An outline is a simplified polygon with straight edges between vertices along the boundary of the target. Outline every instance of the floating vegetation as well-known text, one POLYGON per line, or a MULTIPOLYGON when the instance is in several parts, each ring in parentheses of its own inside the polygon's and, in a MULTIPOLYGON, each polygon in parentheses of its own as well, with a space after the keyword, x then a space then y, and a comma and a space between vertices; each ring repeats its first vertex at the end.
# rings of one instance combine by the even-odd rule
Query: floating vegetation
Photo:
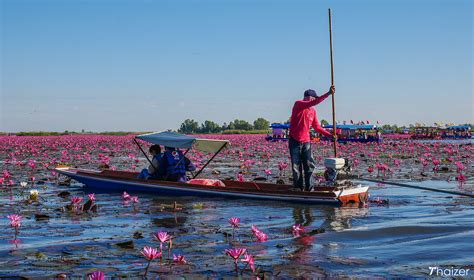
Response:
MULTIPOLYGON (((34 137, 0 136, 0 225, 0 275, 65 279, 76 277, 99 279, 114 277, 140 278, 146 276, 153 280, 158 277, 221 278, 231 277, 254 278, 305 278, 379 275, 383 277, 425 276, 415 255, 432 255, 442 264, 473 262, 468 256, 474 249, 468 241, 474 227, 471 217, 474 211, 473 200, 381 185, 373 185, 369 206, 359 208, 340 208, 245 200, 225 200, 216 198, 170 197, 140 193, 96 193, 52 171, 58 165, 93 169, 104 168, 127 171, 138 171, 148 164, 132 142, 132 136, 66 135, 34 137), (454 244, 450 254, 438 254, 439 244, 454 244), (383 270, 383 262, 399 269, 393 273, 383 270), (421 245, 417 247, 398 247, 404 242, 421 245)), ((401 141, 396 143, 368 144, 348 143, 339 147, 340 154, 351 162, 354 175, 423 184, 435 187, 473 192, 472 145, 453 142, 423 142, 401 141)), ((291 182, 291 168, 289 164, 287 143, 267 143, 262 135, 214 135, 211 137, 230 139, 232 146, 222 152, 222 156, 200 175, 204 178, 235 179, 243 181, 291 182)), ((330 143, 321 142, 313 145, 318 180, 323 179, 322 161, 333 153, 330 143)), ((199 166, 205 163, 210 155, 192 150, 187 156, 199 166)))

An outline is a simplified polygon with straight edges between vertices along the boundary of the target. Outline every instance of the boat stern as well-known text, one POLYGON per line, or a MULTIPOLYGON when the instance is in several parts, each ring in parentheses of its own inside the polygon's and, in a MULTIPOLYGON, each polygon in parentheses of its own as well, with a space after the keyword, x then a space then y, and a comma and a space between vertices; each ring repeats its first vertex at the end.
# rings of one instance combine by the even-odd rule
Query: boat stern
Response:
POLYGON ((337 196, 338 200, 340 201, 342 205, 359 204, 366 204, 368 201, 368 196, 369 186, 365 186, 359 185, 353 188, 342 189, 338 191, 337 196))

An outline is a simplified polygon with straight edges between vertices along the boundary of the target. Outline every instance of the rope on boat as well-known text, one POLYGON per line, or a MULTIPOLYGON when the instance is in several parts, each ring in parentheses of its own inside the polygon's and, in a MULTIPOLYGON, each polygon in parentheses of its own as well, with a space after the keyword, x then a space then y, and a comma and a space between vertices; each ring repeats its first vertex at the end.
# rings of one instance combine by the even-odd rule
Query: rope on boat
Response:
POLYGON ((361 177, 358 177, 357 179, 371 182, 385 184, 409 188, 427 190, 437 192, 450 194, 464 196, 474 198, 474 194, 472 194, 456 191, 438 189, 426 187, 412 185, 387 181, 370 179, 361 177))

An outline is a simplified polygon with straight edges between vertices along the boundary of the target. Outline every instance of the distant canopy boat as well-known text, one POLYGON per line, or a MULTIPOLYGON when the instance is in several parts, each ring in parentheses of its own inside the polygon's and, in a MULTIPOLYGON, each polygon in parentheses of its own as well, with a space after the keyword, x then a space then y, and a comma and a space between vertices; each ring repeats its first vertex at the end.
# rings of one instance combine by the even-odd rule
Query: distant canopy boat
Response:
POLYGON ((441 135, 440 128, 436 127, 429 126, 423 127, 415 127, 413 132, 411 136, 411 139, 418 140, 437 140, 441 139, 441 135))
POLYGON ((457 126, 449 126, 446 128, 441 130, 441 138, 444 139, 472 139, 471 128, 469 125, 459 125, 457 126))
MULTIPOLYGON (((283 124, 279 123, 274 123, 270 125, 271 130, 272 128, 272 133, 266 136, 265 140, 273 142, 286 141, 290 140, 289 139, 289 134, 290 124, 288 123, 283 124)), ((313 132, 315 131, 311 131, 310 136, 312 142, 317 142, 321 139, 315 135, 317 134, 313 132)))
MULTIPOLYGON (((374 142, 381 142, 381 133, 379 133, 377 126, 368 124, 366 125, 356 125, 352 124, 350 125, 340 124, 342 125, 336 124, 336 132, 338 136, 338 143, 357 142, 363 143, 374 142)), ((328 129, 332 131, 333 129, 333 125, 326 125, 322 128, 328 129)))
POLYGON ((215 197, 268 200, 315 204, 351 205, 365 203, 368 199, 368 186, 355 185, 337 186, 315 186, 315 191, 309 192, 295 191, 292 185, 250 182, 244 182, 232 180, 221 180, 197 178, 202 171, 217 154, 230 144, 229 141, 224 140, 202 139, 170 132, 159 132, 136 136, 134 140, 143 152, 143 150, 136 139, 140 139, 154 144, 183 149, 187 149, 186 154, 191 148, 214 153, 208 161, 187 183, 148 179, 138 179, 138 172, 103 170, 91 170, 67 167, 56 167, 56 172, 69 177, 83 184, 87 187, 108 191, 147 192, 155 193, 159 195, 215 197))
POLYGON ((289 133, 288 131, 290 127, 290 124, 273 123, 273 124, 269 125, 272 130, 271 134, 268 135, 264 138, 268 141, 274 142, 281 141, 288 141, 289 137, 289 133))

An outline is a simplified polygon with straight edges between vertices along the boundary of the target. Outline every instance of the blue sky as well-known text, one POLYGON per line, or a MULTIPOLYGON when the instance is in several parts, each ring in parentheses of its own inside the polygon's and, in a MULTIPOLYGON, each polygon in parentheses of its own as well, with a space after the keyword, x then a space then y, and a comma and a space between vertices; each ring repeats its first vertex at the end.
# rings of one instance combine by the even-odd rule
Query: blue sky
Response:
MULTIPOLYGON (((301 98, 305 89, 313 88, 320 93, 327 91, 330 84, 329 46, 327 8, 333 10, 333 24, 337 120, 367 120, 390 124, 431 123, 438 121, 459 123, 474 122, 472 73, 473 69, 473 5, 469 0, 358 1, 238 0, 171 0, 167 1, 121 0, 1 0, 1 58, 0 131, 62 131, 66 130, 117 131, 149 131, 178 128, 183 119, 191 118, 201 122, 207 119, 222 123, 237 119, 252 121, 260 116, 274 122, 288 119, 294 101, 301 98)), ((329 99, 317 107, 319 119, 331 120, 331 103, 329 99)))

